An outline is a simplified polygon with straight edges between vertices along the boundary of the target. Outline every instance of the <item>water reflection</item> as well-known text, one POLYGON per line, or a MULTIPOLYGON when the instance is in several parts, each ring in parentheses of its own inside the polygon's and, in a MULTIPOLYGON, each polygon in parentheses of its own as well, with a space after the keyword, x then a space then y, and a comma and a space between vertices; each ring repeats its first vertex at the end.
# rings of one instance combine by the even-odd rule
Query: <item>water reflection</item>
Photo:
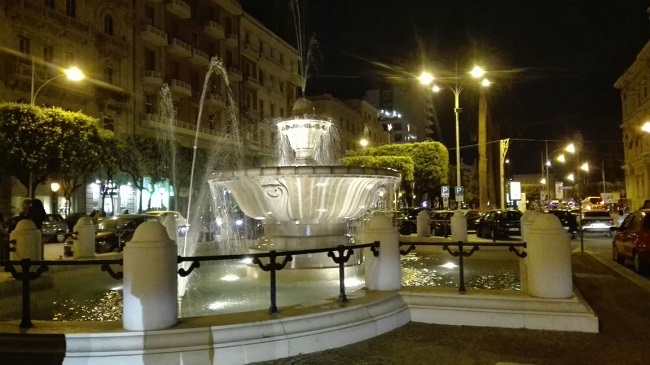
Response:
MULTIPOLYGON (((402 286, 458 287, 459 269, 457 265, 457 259, 445 252, 418 253, 414 252, 402 257, 402 286)), ((493 290, 521 290, 520 278, 519 261, 516 257, 512 258, 484 259, 479 257, 480 252, 469 258, 465 258, 465 284, 466 288, 493 290)))

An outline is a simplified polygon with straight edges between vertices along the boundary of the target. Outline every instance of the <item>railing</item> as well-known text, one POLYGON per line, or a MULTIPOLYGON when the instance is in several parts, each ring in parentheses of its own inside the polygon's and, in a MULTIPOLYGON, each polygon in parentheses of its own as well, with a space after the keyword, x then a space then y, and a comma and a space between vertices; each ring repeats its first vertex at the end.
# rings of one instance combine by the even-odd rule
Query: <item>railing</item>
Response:
POLYGON ((0 266, 4 266, 4 271, 10 273, 14 279, 22 283, 22 312, 20 326, 22 328, 28 328, 32 327, 30 303, 31 293, 31 287, 30 282, 39 278, 43 273, 48 271, 50 266, 64 266, 101 265, 101 270, 107 272, 112 277, 116 279, 121 279, 124 273, 113 271, 110 265, 123 265, 123 259, 105 260, 39 260, 23 259, 18 261, 0 261, 0 266), (37 266, 36 272, 31 272, 31 266, 37 266), (16 271, 16 266, 21 268, 20 272, 16 271))
POLYGON ((438 242, 404 242, 400 241, 400 247, 404 246, 408 246, 406 250, 400 249, 400 255, 406 255, 417 248, 415 246, 440 246, 444 250, 454 257, 458 257, 459 277, 459 293, 463 294, 466 293, 464 278, 464 258, 471 256, 474 252, 479 251, 481 246, 492 247, 508 247, 510 252, 516 253, 514 254, 523 259, 528 254, 524 251, 520 252, 517 247, 527 248, 526 242, 518 243, 469 243, 460 241, 456 243, 438 242), (464 251, 464 247, 471 247, 471 251, 464 251), (456 247, 459 249, 453 251, 450 247, 456 247))
MULTIPOLYGON (((319 253, 326 253, 338 265, 339 275, 339 294, 338 301, 343 303, 348 301, 345 291, 345 265, 356 249, 368 248, 373 252, 374 256, 378 256, 380 243, 376 241, 373 243, 325 248, 320 249, 289 251, 271 251, 267 253, 231 255, 201 256, 194 256, 188 257, 178 256, 177 261, 179 265, 187 261, 191 263, 187 269, 181 267, 177 272, 182 277, 186 277, 195 269, 200 268, 201 262, 214 261, 252 259, 254 264, 258 265, 263 271, 270 273, 270 303, 269 314, 278 314, 276 299, 277 292, 276 287, 277 280, 276 273, 281 270, 292 260, 294 255, 299 255, 319 253), (270 261, 266 264, 262 262, 263 257, 270 261)), ((115 279, 123 279, 123 272, 115 272, 110 265, 123 265, 123 259, 103 260, 39 260, 23 259, 18 261, 0 260, 0 266, 4 266, 4 272, 10 272, 13 278, 22 283, 22 311, 20 327, 25 328, 33 327, 30 305, 31 289, 30 282, 39 278, 43 273, 48 271, 50 266, 78 266, 101 265, 101 270, 106 272, 115 279), (32 272, 31 267, 37 267, 36 271, 32 272), (20 266, 20 272, 15 269, 20 266)))
POLYGON ((25 10, 37 15, 42 18, 47 19, 62 26, 71 28, 82 33, 89 34, 91 29, 89 24, 85 23, 67 15, 64 13, 56 11, 53 9, 43 5, 43 2, 28 0, 13 0, 13 5, 21 7, 25 10))

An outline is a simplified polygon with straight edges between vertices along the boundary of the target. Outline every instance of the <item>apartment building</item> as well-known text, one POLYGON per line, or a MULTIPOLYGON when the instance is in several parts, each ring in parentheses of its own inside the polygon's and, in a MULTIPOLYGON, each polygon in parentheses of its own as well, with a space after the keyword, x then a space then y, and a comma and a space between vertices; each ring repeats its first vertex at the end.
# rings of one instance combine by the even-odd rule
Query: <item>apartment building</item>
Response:
MULTIPOLYGON (((32 83, 37 91, 36 105, 55 105, 71 110, 78 110, 100 119, 105 127, 119 133, 135 134, 155 137, 162 128, 169 128, 159 117, 159 93, 164 83, 169 86, 176 111, 173 132, 181 143, 191 147, 198 129, 198 147, 204 147, 217 143, 230 143, 223 137, 228 107, 235 104, 242 136, 248 152, 271 154, 275 133, 266 120, 289 115, 292 101, 296 99, 301 82, 298 51, 243 11, 237 0, 146 0, 142 1, 128 0, 111 1, 89 0, 7 0, 0 5, 0 71, 3 77, 0 83, 0 100, 30 102, 33 94, 32 83), (205 78, 212 56, 218 56, 225 65, 233 103, 229 103, 225 78, 211 77, 208 84, 201 121, 197 122, 205 78), (86 74, 86 80, 74 84, 59 76, 65 68, 74 64, 86 74)), ((114 193, 104 209, 137 211, 137 201, 153 199, 152 206, 169 206, 174 190, 167 184, 154 187, 152 196, 142 196, 127 183, 94 181, 91 177, 86 188, 76 198, 72 210, 90 210, 99 206, 99 187, 110 185, 114 193)), ((14 206, 27 192, 15 180, 11 185, 14 206)), ((41 186, 35 193, 49 206, 48 202, 52 193, 47 186, 41 186)))
POLYGON ((631 209, 639 209, 646 199, 650 199, 650 124, 647 123, 650 119, 650 65, 647 61, 650 56, 650 41, 642 49, 633 63, 619 78, 614 85, 621 92, 622 118, 621 125, 623 140, 626 193, 631 209))

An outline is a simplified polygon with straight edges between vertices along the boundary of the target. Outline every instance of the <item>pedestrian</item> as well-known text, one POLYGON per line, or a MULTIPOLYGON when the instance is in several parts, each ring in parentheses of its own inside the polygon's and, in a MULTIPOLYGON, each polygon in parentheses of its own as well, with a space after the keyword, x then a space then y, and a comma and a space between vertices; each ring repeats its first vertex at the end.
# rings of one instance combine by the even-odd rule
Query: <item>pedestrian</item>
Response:
POLYGON ((27 198, 24 198, 21 203, 21 207, 18 215, 17 218, 11 220, 10 226, 8 232, 12 232, 15 229, 18 222, 24 219, 29 219, 28 215, 31 203, 31 199, 27 198))
POLYGON ((28 211, 27 218, 33 221, 39 231, 42 229, 42 225, 45 220, 47 215, 44 208, 42 201, 39 199, 32 199, 28 211))

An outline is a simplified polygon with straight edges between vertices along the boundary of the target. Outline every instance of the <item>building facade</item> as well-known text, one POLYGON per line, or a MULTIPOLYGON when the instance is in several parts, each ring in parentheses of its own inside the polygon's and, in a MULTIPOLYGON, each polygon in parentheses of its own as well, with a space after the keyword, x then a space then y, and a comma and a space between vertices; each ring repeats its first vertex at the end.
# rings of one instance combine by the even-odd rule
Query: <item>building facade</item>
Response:
POLYGON ((650 199, 650 137, 648 131, 644 131, 643 125, 650 120, 650 65, 647 60, 650 56, 650 41, 642 49, 633 63, 613 85, 621 92, 622 118, 621 126, 623 138, 625 181, 626 187, 626 197, 631 209, 639 209, 646 199, 650 199))
MULTIPOLYGON (((267 120, 289 116, 293 102, 298 96, 302 80, 298 51, 244 11, 237 0, 146 0, 142 1, 128 0, 105 1, 97 0, 7 0, 0 5, 0 74, 0 101, 29 102, 35 99, 35 105, 56 106, 82 112, 99 119, 104 127, 120 134, 132 134, 156 138, 168 126, 160 117, 159 93, 164 84, 168 84, 176 114, 171 130, 179 143, 192 147, 196 136, 199 149, 217 143, 231 143, 224 137, 225 124, 233 111, 240 120, 240 132, 248 153, 272 155, 275 131, 267 120), (59 77, 68 66, 80 67, 87 79, 76 84, 59 77), (212 76, 206 83, 206 77, 214 55, 221 59, 228 79, 212 76), (201 99, 204 86, 208 85, 203 103, 201 99), (198 119, 203 104, 202 119, 198 119)), ((172 187, 168 183, 157 183, 150 192, 134 189, 127 178, 104 181, 98 176, 89 176, 88 184, 73 199, 72 211, 90 211, 98 208, 117 212, 125 210, 138 211, 140 201, 148 202, 153 207, 169 207, 173 197, 183 187, 172 187), (110 200, 101 207, 101 190, 111 188, 110 200)), ((27 190, 15 181, 4 183, 5 189, 12 189, 10 206, 17 207, 27 190)), ((36 196, 44 201, 47 208, 49 199, 60 199, 45 184, 36 189, 36 196)))

